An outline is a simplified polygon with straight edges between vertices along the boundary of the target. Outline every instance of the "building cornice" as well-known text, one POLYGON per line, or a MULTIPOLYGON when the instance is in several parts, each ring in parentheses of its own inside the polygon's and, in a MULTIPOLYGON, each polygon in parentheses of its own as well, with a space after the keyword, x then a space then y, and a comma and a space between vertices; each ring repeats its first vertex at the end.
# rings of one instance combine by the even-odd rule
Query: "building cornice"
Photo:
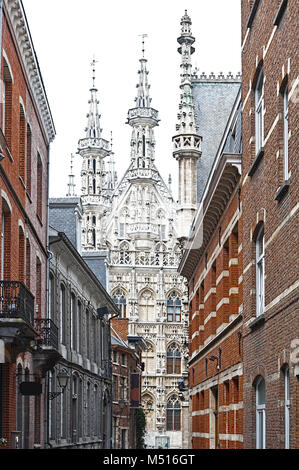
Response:
MULTIPOLYGON (((67 237, 64 232, 58 232, 55 228, 53 234, 49 238, 51 243, 56 242, 59 246, 62 242, 68 251, 68 260, 71 254, 75 260, 79 265, 83 271, 90 279, 99 290, 103 296, 108 306, 113 314, 120 314, 115 304, 112 299, 99 280, 92 271, 84 260, 80 254, 67 237), (54 235, 55 231, 57 234, 54 235)), ((56 251, 56 249, 53 250, 56 251)))
POLYGON ((178 269, 179 274, 190 279, 197 265, 201 258, 214 230, 215 230, 220 219, 230 199, 236 188, 237 184, 240 180, 241 174, 241 155, 237 154, 227 154, 223 153, 212 179, 199 208, 200 217, 197 217, 196 222, 193 226, 192 231, 180 264, 178 269))
POLYGON ((45 134, 49 143, 54 140, 56 132, 43 81, 37 57, 35 51, 23 5, 21 0, 5 0, 4 5, 10 21, 17 47, 19 51, 23 67, 32 92, 33 96, 45 134))
POLYGON ((196 214, 190 231, 190 235, 177 272, 188 279, 190 279, 197 265, 204 253, 204 250, 208 243, 212 234, 216 227, 232 195, 236 189, 237 184, 240 180, 241 174, 241 154, 231 154, 224 151, 227 138, 232 124, 237 114, 241 100, 241 90, 240 88, 235 103, 229 118, 210 173, 207 181, 202 199, 196 214))

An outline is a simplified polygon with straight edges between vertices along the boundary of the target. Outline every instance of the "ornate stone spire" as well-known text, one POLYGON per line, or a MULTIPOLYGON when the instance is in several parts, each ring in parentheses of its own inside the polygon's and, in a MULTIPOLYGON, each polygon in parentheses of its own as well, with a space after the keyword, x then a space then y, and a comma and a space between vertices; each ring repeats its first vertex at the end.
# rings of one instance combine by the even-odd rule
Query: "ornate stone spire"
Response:
POLYGON ((197 133, 197 127, 195 122, 194 101, 193 102, 191 75, 192 75, 192 67, 191 56, 196 49, 192 46, 196 39, 192 36, 191 29, 191 20, 185 9, 185 13, 181 20, 181 34, 177 40, 180 45, 178 51, 181 55, 181 71, 180 98, 178 120, 176 127, 177 134, 173 138, 173 156, 178 162, 179 169, 178 208, 178 227, 179 237, 183 239, 187 239, 197 205, 197 161, 201 154, 201 138, 197 133))
POLYGON ((91 64, 92 68, 92 87, 90 90, 91 96, 89 103, 88 123, 85 131, 86 133, 85 138, 79 140, 78 147, 78 152, 83 158, 81 175, 82 181, 82 196, 86 195, 99 196, 97 195, 105 196, 104 192, 107 188, 105 163, 105 159, 110 153, 110 146, 109 141, 102 138, 102 130, 100 127, 100 115, 98 109, 99 102, 97 98, 97 90, 95 86, 95 66, 96 62, 94 58, 91 64))
POLYGON ((73 173, 73 162, 74 156, 75 155, 71 154, 70 167, 70 171, 68 183, 68 191, 66 195, 68 197, 72 197, 76 196, 75 191, 75 181, 74 179, 75 177, 73 173))
POLYGON ((95 69, 96 61, 94 58, 91 64, 92 68, 92 86, 90 90, 91 96, 89 102, 89 111, 87 115, 88 121, 86 129, 85 128, 86 135, 85 139, 81 139, 79 142, 79 150, 86 148, 94 148, 102 150, 107 153, 109 153, 109 142, 101 137, 102 131, 100 124, 100 115, 98 109, 99 101, 97 95, 98 90, 95 86, 95 69))
POLYGON ((146 67, 147 61, 144 56, 144 38, 148 35, 142 35, 142 57, 140 60, 140 68, 138 72, 139 76, 139 82, 137 85, 137 96, 135 99, 136 106, 128 111, 128 119, 127 123, 133 127, 131 141, 131 158, 134 168, 151 168, 155 157, 155 141, 153 128, 159 124, 158 111, 151 107, 151 99, 149 94, 150 86, 148 82, 148 72, 146 67))
POLYGON ((88 122, 86 129, 85 128, 87 138, 100 138, 102 129, 100 127, 100 117, 98 109, 99 102, 97 98, 97 90, 95 86, 95 66, 96 62, 94 58, 91 64, 93 73, 92 78, 92 88, 90 89, 91 95, 89 102, 90 107, 89 112, 87 116, 88 122))
MULTIPOLYGON (((194 104, 193 100, 191 79, 192 71, 192 66, 191 55, 194 53, 195 49, 192 45, 195 41, 195 39, 192 35, 191 30, 191 20, 185 9, 185 14, 181 20, 181 35, 177 40, 180 45, 178 51, 181 55, 181 83, 180 87, 181 91, 179 109, 178 118, 178 122, 176 126, 176 131, 180 134, 196 134, 198 129, 195 120, 194 104)), ((197 148, 198 140, 192 142, 196 149, 197 148)))
POLYGON ((108 161, 109 166, 108 179, 108 187, 107 189, 112 192, 115 188, 117 183, 117 173, 115 169, 115 162, 113 148, 113 139, 112 132, 111 130, 110 145, 111 151, 110 156, 109 163, 108 161))

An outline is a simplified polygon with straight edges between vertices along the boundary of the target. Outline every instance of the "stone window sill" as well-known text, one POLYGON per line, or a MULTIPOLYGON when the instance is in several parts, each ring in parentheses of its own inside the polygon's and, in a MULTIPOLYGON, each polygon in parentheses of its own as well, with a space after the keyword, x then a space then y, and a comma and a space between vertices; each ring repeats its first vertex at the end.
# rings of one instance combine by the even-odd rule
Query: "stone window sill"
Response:
POLYGON ((39 215, 40 214, 36 214, 36 216, 41 226, 43 226, 43 224, 41 219, 39 215))
POLYGON ((274 26, 279 26, 281 20, 285 11, 287 6, 288 0, 282 0, 275 18, 273 22, 274 26))
POLYGON ((261 147, 252 164, 248 172, 248 176, 252 177, 254 173, 259 165, 264 155, 264 147, 261 147))
POLYGON ((281 201, 286 194, 288 193, 289 187, 289 180, 286 180, 278 189, 274 196, 274 200, 281 201))
POLYGON ((29 195, 28 191, 26 191, 26 195, 30 203, 32 204, 32 200, 30 194, 29 195))
POLYGON ((250 13, 247 23, 247 28, 251 28, 257 10, 260 2, 260 0, 255 0, 250 13))
POLYGON ((252 330, 258 328, 264 324, 265 320, 265 315, 264 313, 260 315, 259 315, 253 319, 252 320, 249 325, 249 326, 252 330))

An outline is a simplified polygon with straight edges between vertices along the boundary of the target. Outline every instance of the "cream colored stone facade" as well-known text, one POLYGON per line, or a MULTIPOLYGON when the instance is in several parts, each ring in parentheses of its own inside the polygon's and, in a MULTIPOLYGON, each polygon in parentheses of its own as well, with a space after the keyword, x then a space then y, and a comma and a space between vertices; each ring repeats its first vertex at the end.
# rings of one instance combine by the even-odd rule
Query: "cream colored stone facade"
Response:
POLYGON ((196 203, 196 160, 200 155, 201 138, 197 135, 193 108, 191 80, 191 55, 193 51, 189 17, 186 13, 182 19, 182 35, 178 40, 181 46, 179 53, 183 51, 180 119, 177 128, 178 133, 174 138, 174 156, 178 161, 180 188, 178 205, 174 200, 170 189, 165 183, 155 165, 155 145, 154 128, 159 124, 158 111, 152 107, 149 92, 147 61, 144 56, 140 59, 139 80, 134 108, 128 110, 128 124, 132 127, 130 161, 129 167, 120 182, 116 183, 113 155, 108 142, 102 138, 99 123, 98 103, 94 84, 91 90, 90 110, 86 138, 79 141, 79 154, 83 157, 82 172, 82 200, 83 210, 82 237, 83 251, 88 252, 95 251, 108 253, 106 261, 108 277, 107 287, 122 315, 129 318, 129 335, 143 337, 149 346, 143 357, 144 365, 142 395, 142 404, 147 416, 146 448, 189 448, 189 405, 187 393, 179 390, 179 379, 184 379, 187 387, 188 379, 188 295, 186 280, 178 274, 177 269, 181 258, 184 240, 188 235, 196 203))

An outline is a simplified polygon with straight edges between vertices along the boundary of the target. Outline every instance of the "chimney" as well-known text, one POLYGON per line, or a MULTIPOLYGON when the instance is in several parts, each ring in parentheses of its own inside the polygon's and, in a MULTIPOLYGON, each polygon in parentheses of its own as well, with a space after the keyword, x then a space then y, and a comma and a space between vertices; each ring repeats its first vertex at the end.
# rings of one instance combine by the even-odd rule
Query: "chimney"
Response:
POLYGON ((127 341, 128 331, 128 325, 129 321, 128 318, 115 318, 111 320, 111 325, 113 328, 124 341, 127 341))

